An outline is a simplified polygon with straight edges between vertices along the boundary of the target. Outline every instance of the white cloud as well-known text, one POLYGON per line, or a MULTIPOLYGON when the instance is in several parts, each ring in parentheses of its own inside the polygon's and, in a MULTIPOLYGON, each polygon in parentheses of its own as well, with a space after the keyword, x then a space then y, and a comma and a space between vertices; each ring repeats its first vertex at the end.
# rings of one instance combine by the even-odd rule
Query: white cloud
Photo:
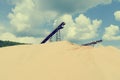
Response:
POLYGON ((120 40, 120 36, 118 36, 116 35, 120 33, 120 29, 119 26, 113 25, 108 26, 110 27, 105 28, 105 34, 103 35, 103 39, 106 40, 111 40, 109 41, 116 40, 120 40))
POLYGON ((15 5, 16 6, 12 9, 12 13, 9 13, 8 17, 9 17, 11 25, 15 27, 18 32, 25 31, 26 29, 33 28, 35 26, 37 26, 45 23, 46 22, 47 22, 55 17, 56 17, 57 13, 52 11, 45 11, 40 8, 42 7, 38 7, 41 3, 39 4, 38 5, 37 0, 20 0, 22 1, 15 0, 15 3, 14 0, 13 1, 15 5))
POLYGON ((109 4, 113 1, 111 0, 8 0, 11 1, 14 6, 8 16, 10 20, 10 23, 13 29, 15 34, 14 35, 15 38, 13 39, 16 40, 21 39, 21 36, 19 39, 16 34, 22 34, 23 37, 26 36, 24 37, 28 36, 29 33, 31 33, 29 36, 33 33, 38 36, 40 33, 40 36, 43 36, 43 33, 47 33, 49 31, 49 27, 44 26, 44 24, 53 24, 50 22, 53 22, 56 18, 57 20, 56 22, 64 21, 68 24, 64 27, 66 28, 64 32, 66 38, 71 39, 75 39, 76 37, 80 40, 89 39, 96 37, 98 35, 97 32, 97 31, 99 27, 102 22, 101 20, 92 20, 85 16, 81 14, 80 16, 75 19, 73 19, 71 15, 65 14, 66 13, 72 14, 82 12, 84 12, 89 9, 98 5, 105 4, 109 4), (63 17, 57 18, 62 15, 64 15, 63 17), (40 28, 40 32, 39 30, 40 28), (24 34, 22 33, 26 33, 24 34))
POLYGON ((91 20, 87 17, 85 15, 81 14, 76 18, 74 19, 76 20, 73 19, 71 15, 65 14, 67 15, 64 15, 56 20, 54 24, 54 26, 58 26, 56 25, 61 24, 59 23, 63 21, 67 24, 63 27, 66 29, 63 30, 64 38, 66 38, 72 40, 73 39, 82 40, 94 38, 98 36, 97 32, 99 27, 100 27, 100 26, 102 22, 101 20, 96 20, 98 19, 94 20, 91 20))
POLYGON ((14 34, 7 32, 0 34, 0 40, 6 40, 18 42, 25 43, 41 43, 39 42, 43 39, 41 38, 28 37, 27 36, 25 37, 16 37, 14 34))
MULTIPOLYGON (((65 14, 63 13, 72 13, 83 12, 89 9, 90 8, 94 7, 100 4, 107 4, 111 3, 112 0, 86 0, 88 1, 84 0, 10 0, 14 6, 8 16, 10 20, 10 23, 12 27, 17 34, 17 32, 19 33, 26 32, 26 33, 30 31, 35 32, 35 29, 39 29, 42 31, 38 31, 40 35, 40 33, 46 33, 43 31, 49 31, 49 29, 45 27, 43 27, 45 23, 46 24, 50 24, 48 23, 53 24, 50 22, 53 22, 58 16, 63 15, 65 14)), ((86 36, 89 36, 87 33, 86 36)))
POLYGON ((32 26, 29 24, 30 18, 30 12, 31 14, 33 10, 35 5, 33 3, 31 0, 29 1, 30 0, 25 0, 24 4, 23 2, 19 3, 16 3, 16 5, 14 9, 12 9, 12 12, 14 13, 11 13, 7 16, 9 17, 11 21, 10 22, 13 26, 17 28, 18 31, 21 31, 32 26), (28 5, 29 3, 29 7, 28 5))
POLYGON ((116 11, 114 14, 116 20, 119 21, 120 21, 120 11, 116 11))
POLYGON ((43 26, 44 23, 54 20, 58 14, 70 13, 83 12, 89 9, 90 8, 94 7, 100 4, 108 4, 112 2, 112 0, 86 0, 88 1, 84 0, 11 0, 11 2, 16 6, 12 9, 12 13, 9 13, 8 17, 9 17, 11 25, 15 27, 18 32, 25 31, 26 29, 33 28, 36 26, 43 26))

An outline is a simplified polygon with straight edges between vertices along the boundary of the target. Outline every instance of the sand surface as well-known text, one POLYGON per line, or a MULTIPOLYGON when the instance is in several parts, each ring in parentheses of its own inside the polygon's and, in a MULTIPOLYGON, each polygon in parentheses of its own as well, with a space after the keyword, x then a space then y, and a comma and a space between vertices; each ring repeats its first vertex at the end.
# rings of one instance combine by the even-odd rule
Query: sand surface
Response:
POLYGON ((10 47, 0 48, 0 80, 120 80, 120 50, 116 48, 112 47, 99 47, 95 48, 91 47, 85 47, 73 44, 69 42, 65 41, 61 42, 57 42, 37 45, 26 45, 16 46, 10 47))

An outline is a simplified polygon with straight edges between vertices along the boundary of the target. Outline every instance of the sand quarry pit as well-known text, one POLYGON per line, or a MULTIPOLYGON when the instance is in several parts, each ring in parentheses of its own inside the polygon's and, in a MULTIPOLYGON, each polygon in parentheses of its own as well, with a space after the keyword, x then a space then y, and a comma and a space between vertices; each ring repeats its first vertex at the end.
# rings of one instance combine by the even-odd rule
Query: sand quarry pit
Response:
POLYGON ((116 48, 112 47, 99 47, 95 48, 91 47, 85 47, 74 44, 71 43, 66 41, 61 41, 63 42, 56 42, 39 45, 26 45, 16 46, 10 47, 0 48, 0 80, 120 80, 120 50, 116 48))

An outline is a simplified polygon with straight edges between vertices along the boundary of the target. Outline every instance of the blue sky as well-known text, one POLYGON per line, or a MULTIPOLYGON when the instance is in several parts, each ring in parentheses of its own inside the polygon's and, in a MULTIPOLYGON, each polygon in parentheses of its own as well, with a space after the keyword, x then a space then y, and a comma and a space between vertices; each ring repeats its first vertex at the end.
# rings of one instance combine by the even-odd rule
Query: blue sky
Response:
POLYGON ((0 39, 3 40, 8 40, 20 42, 31 43, 40 43, 40 41, 44 39, 54 28, 62 22, 64 21, 66 24, 64 30, 62 30, 62 39, 70 41, 76 43, 81 44, 96 40, 103 39, 103 41, 102 45, 109 46, 113 46, 120 47, 120 5, 120 0, 85 0, 36 0, 0 0, 0 39))
MULTIPOLYGON (((116 1, 114 1, 110 4, 106 5, 98 5, 98 6, 88 10, 89 11, 85 12, 85 15, 89 16, 91 19, 97 19, 95 18, 100 19, 103 21, 103 22, 99 31, 100 35, 101 38, 104 34, 105 28, 106 27, 107 27, 111 24, 117 25, 120 26, 120 22, 115 20, 114 13, 115 12, 120 10, 120 2, 116 1)), ((115 45, 120 46, 120 40, 116 40, 106 41, 106 39, 103 43, 105 44, 103 45, 112 45, 117 46, 115 45)), ((119 37, 120 33, 117 34, 119 37)))

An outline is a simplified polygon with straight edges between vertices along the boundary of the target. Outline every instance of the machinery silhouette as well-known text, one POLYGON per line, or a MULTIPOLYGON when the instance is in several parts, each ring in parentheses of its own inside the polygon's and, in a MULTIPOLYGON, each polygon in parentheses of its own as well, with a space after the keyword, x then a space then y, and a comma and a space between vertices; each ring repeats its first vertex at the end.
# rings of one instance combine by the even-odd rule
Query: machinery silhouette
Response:
POLYGON ((58 39, 56 41, 60 39, 60 29, 63 29, 64 27, 63 26, 65 25, 65 22, 62 22, 56 29, 51 32, 41 43, 41 44, 46 43, 52 36, 57 33, 57 36, 58 36, 56 39, 58 39), (58 33, 57 32, 58 32, 58 33))
MULTIPOLYGON (((63 27, 65 24, 65 22, 62 22, 59 26, 50 33, 41 43, 41 44, 46 43, 49 39, 51 41, 52 36, 56 34, 56 41, 60 41, 61 39, 60 33, 60 29, 61 29, 65 28, 63 27)), ((83 44, 81 45, 84 46, 94 46, 94 45, 99 43, 103 41, 104 40, 97 40, 99 41, 94 41, 89 43, 83 44)))
POLYGON ((93 45, 93 46, 98 43, 103 42, 103 40, 97 40, 99 41, 94 41, 89 43, 83 44, 81 45, 84 46, 88 46, 93 45))

